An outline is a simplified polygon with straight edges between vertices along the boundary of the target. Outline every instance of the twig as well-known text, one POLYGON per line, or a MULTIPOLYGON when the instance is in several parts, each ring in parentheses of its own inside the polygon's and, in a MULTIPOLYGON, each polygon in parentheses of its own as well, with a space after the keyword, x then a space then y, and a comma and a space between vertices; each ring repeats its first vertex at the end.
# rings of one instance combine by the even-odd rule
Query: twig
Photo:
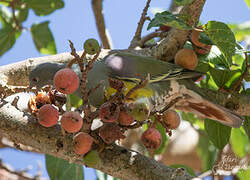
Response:
POLYGON ((12 15, 15 25, 15 27, 18 29, 16 30, 20 30, 19 31, 23 29, 22 25, 20 23, 17 19, 15 13, 15 4, 19 2, 19 0, 14 0, 10 2, 11 12, 12 10, 12 15))
POLYGON ((80 61, 82 60, 80 56, 76 53, 76 48, 75 50, 74 45, 72 41, 70 40, 68 40, 70 44, 71 51, 71 55, 74 56, 74 59, 68 63, 67 67, 71 67, 72 63, 73 64, 76 60, 79 66, 81 71, 82 73, 84 68, 83 66, 83 63, 80 61))
POLYGON ((91 108, 89 104, 88 96, 88 92, 86 92, 87 77, 87 73, 92 69, 94 63, 97 59, 100 53, 101 49, 99 47, 99 49, 95 56, 89 61, 87 65, 84 66, 84 70, 82 71, 81 86, 82 98, 83 102, 83 106, 85 106, 84 110, 84 114, 86 118, 87 122, 89 122, 93 120, 94 119, 89 119, 89 116, 91 112, 91 108))
POLYGON ((106 33, 106 31, 104 19, 102 11, 102 4, 103 0, 92 0, 92 8, 94 13, 95 19, 96 24, 98 32, 102 42, 104 49, 111 49, 111 44, 109 39, 106 33))
POLYGON ((92 68, 94 63, 97 59, 100 53, 100 48, 99 50, 93 58, 88 63, 84 68, 82 72, 81 86, 81 90, 83 98, 83 103, 86 104, 88 103, 88 93, 86 93, 86 88, 87 78, 87 74, 92 68))
POLYGON ((11 105, 17 108, 18 110, 17 104, 20 98, 19 96, 16 96, 12 102, 11 105))
POLYGON ((140 44, 142 44, 139 46, 143 47, 146 42, 156 37, 162 37, 162 38, 167 36, 168 34, 168 32, 153 32, 145 36, 140 40, 140 44))
POLYGON ((104 84, 104 81, 101 81, 96 87, 92 88, 87 92, 87 96, 88 96, 98 89, 99 88, 104 84))
POLYGON ((163 113, 169 109, 173 106, 180 100, 182 99, 182 97, 178 97, 176 98, 170 102, 167 106, 162 109, 159 113, 163 113))
POLYGON ((138 25, 134 36, 129 47, 129 49, 132 49, 136 47, 138 41, 141 40, 141 36, 142 30, 144 23, 147 18, 146 17, 148 9, 150 5, 151 0, 147 0, 146 6, 145 6, 141 15, 141 17, 138 23, 138 25))

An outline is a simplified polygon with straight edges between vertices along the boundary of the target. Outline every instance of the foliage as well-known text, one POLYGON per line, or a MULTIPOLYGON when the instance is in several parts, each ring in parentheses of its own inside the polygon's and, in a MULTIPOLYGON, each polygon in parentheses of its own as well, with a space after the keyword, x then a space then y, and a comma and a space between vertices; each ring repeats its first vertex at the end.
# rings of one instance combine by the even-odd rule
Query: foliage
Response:
POLYGON ((61 0, 42 0, 44 1, 36 0, 20 0, 16 2, 15 7, 16 12, 14 17, 11 13, 11 10, 5 7, 11 7, 11 1, 1 2, 0 3, 4 5, 0 7, 0 21, 2 26, 0 30, 0 56, 9 50, 15 43, 15 42, 21 34, 24 29, 30 31, 35 45, 38 51, 42 54, 56 54, 56 47, 54 39, 51 31, 48 25, 48 21, 41 23, 34 23, 31 27, 31 29, 22 26, 23 22, 27 20, 29 13, 29 11, 33 10, 37 16, 43 16, 48 15, 52 13, 56 10, 64 7, 64 2, 61 0))
MULTIPOLYGON (((250 90, 243 85, 235 87, 240 79, 245 74, 247 64, 245 55, 248 51, 241 47, 239 43, 245 41, 250 35, 250 22, 239 24, 226 24, 222 22, 214 21, 210 21, 201 26, 202 30, 198 40, 203 43, 211 46, 211 50, 206 54, 198 54, 199 63, 196 70, 205 74, 205 78, 199 83, 199 87, 217 90, 224 90, 230 92, 250 94, 250 90)), ((41 54, 57 54, 56 45, 52 32, 49 27, 49 21, 45 21, 37 23, 33 23, 31 27, 23 27, 23 23, 28 19, 30 10, 38 16, 46 16, 65 6, 63 0, 21 0, 15 6, 15 17, 11 13, 11 3, 7 1, 5 2, 0 2, 0 20, 1 24, 0 35, 0 57, 11 49, 24 30, 28 30, 31 34, 36 48, 41 54)), ((243 127, 239 129, 230 128, 208 119, 202 120, 189 113, 181 112, 182 119, 189 121, 192 126, 199 132, 198 154, 202 162, 203 171, 212 169, 216 160, 218 151, 223 149, 226 144, 230 143, 235 154, 241 158, 250 153, 250 117, 245 117, 245 121, 243 127)), ((69 163, 68 161, 57 158, 50 155, 46 155, 46 168, 51 179, 83 179, 83 167, 79 165, 69 163)), ((164 25, 181 30, 188 31, 194 29, 185 23, 191 17, 188 15, 173 14, 168 11, 164 11, 155 15, 148 24, 147 31, 154 27, 157 28, 164 25)), ((168 137, 165 132, 165 128, 159 122, 155 125, 162 137, 162 143, 160 147, 154 151, 154 154, 162 154, 166 150, 168 143, 168 137)), ((99 161, 98 151, 91 151, 83 158, 86 165, 94 166, 99 161)), ((82 105, 82 100, 72 94, 67 96, 68 110, 72 107, 77 108, 82 105)), ((237 175, 241 180, 248 179, 250 170, 240 170, 237 175)), ((110 176, 99 171, 96 172, 99 180, 113 179, 110 176)), ((176 5, 184 5, 192 3, 194 0, 175 0, 176 5)), ((184 167, 192 176, 196 173, 189 167, 182 165, 172 165, 173 168, 184 167)), ((192 41, 186 41, 185 47, 193 49, 192 41)), ((244 77, 244 83, 249 81, 249 77, 244 77)), ((250 0, 245 0, 246 4, 250 7, 250 0)), ((250 63, 250 57, 248 53, 248 58, 250 63)), ((151 41, 156 42, 152 38, 151 41)), ((113 178, 115 180, 119 179, 113 178)))
POLYGON ((82 180, 84 179, 83 168, 81 165, 73 164, 74 163, 69 163, 69 161, 58 158, 47 154, 45 155, 46 161, 46 168, 50 178, 51 179, 69 180, 68 179, 82 180))
POLYGON ((178 29, 185 30, 191 29, 192 28, 185 24, 185 19, 188 18, 188 15, 185 16, 176 14, 172 14, 172 13, 168 11, 163 11, 165 12, 157 13, 156 13, 154 18, 151 20, 147 28, 148 30, 152 28, 153 27, 158 27, 162 25, 164 25, 174 27, 178 29))

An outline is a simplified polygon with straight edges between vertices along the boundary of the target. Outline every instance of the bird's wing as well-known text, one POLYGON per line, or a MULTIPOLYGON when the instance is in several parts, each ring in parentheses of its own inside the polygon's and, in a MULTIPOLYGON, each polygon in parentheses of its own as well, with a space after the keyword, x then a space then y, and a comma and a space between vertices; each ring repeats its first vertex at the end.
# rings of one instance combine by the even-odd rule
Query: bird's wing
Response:
POLYGON ((149 73, 150 77, 150 83, 174 79, 178 79, 193 78, 201 76, 201 73, 184 69, 176 64, 170 63, 163 61, 150 57, 138 56, 133 54, 125 53, 115 53, 105 57, 103 61, 109 69, 110 75, 112 77, 118 78, 124 80, 132 81, 137 82, 141 80, 146 78, 149 73))

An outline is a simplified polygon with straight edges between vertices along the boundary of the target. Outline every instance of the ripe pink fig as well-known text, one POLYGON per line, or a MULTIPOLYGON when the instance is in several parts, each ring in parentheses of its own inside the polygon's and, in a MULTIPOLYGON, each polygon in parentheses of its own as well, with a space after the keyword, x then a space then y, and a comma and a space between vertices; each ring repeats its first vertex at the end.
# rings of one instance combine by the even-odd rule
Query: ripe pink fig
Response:
POLYGON ((91 147, 93 143, 93 138, 88 134, 84 132, 80 132, 75 136, 74 136, 73 140, 74 146, 74 150, 76 154, 83 155, 90 151, 91 149, 91 147))
POLYGON ((121 111, 119 114, 118 121, 120 122, 118 123, 124 126, 128 126, 134 122, 134 117, 126 112, 127 111, 121 111))
POLYGON ((55 74, 54 79, 55 80, 53 80, 55 88, 60 92, 66 94, 71 94, 75 92, 78 89, 79 85, 79 78, 76 73, 69 68, 65 68, 60 70, 55 74))
POLYGON ((59 117, 59 113, 57 109, 53 106, 49 104, 45 104, 47 105, 43 105, 38 111, 38 116, 37 114, 38 121, 42 126, 47 127, 51 127, 57 124, 59 117))
POLYGON ((70 111, 72 112, 67 112, 62 115, 61 121, 61 125, 64 130, 70 133, 74 133, 79 131, 81 128, 83 123, 83 119, 82 118, 78 112, 70 111))
POLYGON ((99 135, 103 140, 105 143, 110 144, 117 140, 122 139, 126 138, 125 137, 121 131, 120 127, 117 124, 113 123, 107 123, 105 124, 101 127, 99 131, 99 135))
POLYGON ((161 145, 162 139, 160 132, 157 129, 153 128, 149 128, 142 134, 141 139, 142 143, 144 144, 146 148, 153 149, 157 149, 161 145))
POLYGON ((179 127, 180 123, 180 118, 177 112, 173 110, 170 110, 166 111, 163 115, 163 121, 166 126, 170 129, 175 129, 179 127))
POLYGON ((112 103, 108 102, 107 102, 103 104, 102 104, 100 108, 99 115, 102 121, 105 122, 114 122, 115 120, 115 116, 114 116, 116 108, 116 105, 112 103))

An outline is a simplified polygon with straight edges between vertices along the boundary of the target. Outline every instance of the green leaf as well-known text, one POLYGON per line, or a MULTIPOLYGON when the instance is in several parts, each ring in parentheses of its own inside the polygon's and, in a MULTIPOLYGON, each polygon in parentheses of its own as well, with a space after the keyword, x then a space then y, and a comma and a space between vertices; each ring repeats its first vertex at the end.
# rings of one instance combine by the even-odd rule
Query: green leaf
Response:
POLYGON ((68 95, 67 96, 67 101, 69 101, 70 105, 72 106, 70 107, 74 107, 77 108, 81 106, 83 102, 82 99, 74 94, 70 94, 68 95))
POLYGON ((241 130, 242 129, 236 128, 238 129, 234 128, 233 127, 231 134, 230 143, 231 141, 232 148, 235 154, 239 157, 244 157, 246 154, 246 150, 249 143, 248 139, 245 135, 241 130))
POLYGON ((245 67, 243 67, 245 63, 245 61, 244 57, 240 54, 235 54, 233 57, 233 63, 234 63, 231 68, 233 70, 238 70, 239 69, 243 72, 245 69, 245 67))
POLYGON ((175 168, 183 168, 192 176, 197 176, 193 169, 185 165, 177 164, 172 164, 174 165, 170 165, 170 167, 175 168))
POLYGON ((84 180, 83 167, 83 166, 71 163, 70 163, 67 161, 47 154, 45 156, 46 164, 46 168, 48 173, 51 180, 67 180, 71 179, 78 180, 84 180))
POLYGON ((154 154, 163 154, 161 153, 165 152, 168 142, 167 136, 166 135, 166 131, 164 127, 159 123, 157 123, 156 126, 156 128, 160 133, 162 137, 162 142, 159 148, 154 151, 154 154))
POLYGON ((213 45, 213 43, 209 37, 207 36, 208 35, 203 32, 200 32, 199 38, 198 41, 205 44, 209 45, 213 45))
POLYGON ((210 20, 207 24, 203 25, 204 32, 207 34, 212 41, 221 51, 227 60, 227 66, 230 67, 232 63, 232 55, 233 55, 235 51, 236 41, 233 33, 229 27, 225 24, 221 22, 211 21, 210 20))
POLYGON ((58 9, 60 9, 64 7, 64 3, 63 0, 26 0, 26 2, 29 8, 32 8, 37 16, 42 16, 47 15, 53 12, 58 9))
POLYGON ((189 4, 193 2, 193 0, 174 0, 175 3, 179 6, 181 6, 189 4))
POLYGON ((236 40, 240 42, 241 41, 242 41, 248 36, 250 36, 250 21, 245 22, 240 24, 229 24, 229 26, 232 30, 235 35, 236 40))
POLYGON ((210 119, 205 119, 205 129, 207 133, 209 138, 214 145, 219 149, 223 149, 225 145, 229 142, 231 132, 231 128, 221 124, 221 123, 215 121, 210 119))
POLYGON ((153 27, 158 27, 162 25, 170 26, 175 28, 177 29, 184 30, 188 30, 192 29, 192 28, 185 24, 183 20, 189 17, 182 15, 181 16, 177 14, 172 14, 171 12, 165 11, 161 13, 156 13, 155 17, 152 19, 147 28, 147 30, 148 30, 153 27))
POLYGON ((200 82, 200 87, 205 88, 211 89, 214 90, 218 90, 219 89, 215 82, 214 83, 213 77, 208 74, 207 74, 205 78, 201 81, 200 82))
POLYGON ((244 116, 245 120, 243 126, 244 129, 248 137, 248 138, 250 142, 250 116, 244 116))
POLYGON ((204 55, 198 55, 198 59, 203 63, 204 63, 208 64, 211 68, 215 68, 223 70, 226 69, 230 70, 228 69, 230 68, 226 65, 228 65, 227 61, 220 50, 217 46, 213 45, 211 48, 210 52, 208 54, 204 55))
POLYGON ((85 155, 83 161, 84 159, 84 164, 87 166, 93 167, 96 166, 96 165, 100 159, 99 156, 98 152, 95 150, 93 150, 89 152, 85 155))
POLYGON ((8 8, 4 6, 0 7, 0 21, 2 25, 2 29, 3 28, 6 26, 10 26, 13 21, 12 15, 8 8))
POLYGON ((33 40, 38 51, 42 54, 56 54, 56 47, 54 39, 52 33, 49 28, 48 26, 49 22, 47 21, 44 22, 39 24, 33 24, 31 28, 31 32, 33 40))
POLYGON ((237 172, 237 177, 241 180, 249 180, 250 174, 250 168, 244 170, 242 169, 237 172))
POLYGON ((0 56, 2 55, 7 51, 15 44, 16 40, 21 34, 21 32, 16 30, 11 26, 10 25, 8 26, 3 27, 5 28, 0 29, 0 56))
POLYGON ((232 86, 233 88, 233 86, 240 78, 242 74, 241 70, 233 70, 235 71, 231 71, 227 82, 226 82, 224 86, 225 86, 225 89, 230 89, 232 86))
POLYGON ((19 23, 22 22, 26 21, 26 20, 28 16, 29 11, 28 8, 24 8, 26 9, 22 9, 18 11, 16 16, 19 23))
POLYGON ((247 5, 249 9, 250 7, 250 0, 245 0, 245 1, 247 5))
POLYGON ((234 85, 240 77, 242 73, 241 70, 223 70, 212 68, 210 70, 211 77, 212 76, 214 81, 218 87, 225 87, 229 89, 232 85, 234 85))
POLYGON ((202 162, 202 170, 204 171, 211 170, 213 167, 215 160, 216 162, 217 154, 217 150, 214 145, 209 142, 211 141, 208 141, 208 137, 207 136, 204 132, 205 131, 200 131, 199 141, 198 145, 198 149, 197 152, 202 162))

